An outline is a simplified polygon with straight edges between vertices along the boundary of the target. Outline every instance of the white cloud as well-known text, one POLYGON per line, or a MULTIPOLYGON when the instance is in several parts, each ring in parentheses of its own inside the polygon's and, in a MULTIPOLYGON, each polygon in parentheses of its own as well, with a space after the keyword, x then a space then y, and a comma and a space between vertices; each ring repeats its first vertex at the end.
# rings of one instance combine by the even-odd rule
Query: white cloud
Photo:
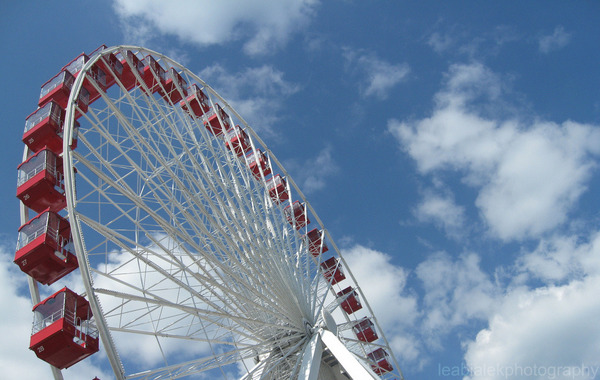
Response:
POLYGON ((417 266, 416 275, 422 282, 425 293, 423 300, 424 317, 422 323, 422 333, 430 345, 437 346, 441 340, 452 328, 465 325, 471 320, 485 320, 493 309, 498 290, 487 274, 483 272, 479 265, 480 258, 475 254, 466 254, 454 261, 448 254, 439 252, 417 266))
POLYGON ((453 38, 448 34, 443 35, 438 32, 433 32, 430 36, 427 41, 427 43, 436 53, 440 54, 448 50, 455 42, 453 38))
MULTIPOLYGON (((143 30, 147 32, 155 30, 179 37, 182 41, 189 42, 202 46, 225 43, 236 40, 245 40, 244 49, 247 54, 264 54, 285 44, 292 34, 307 26, 319 3, 318 0, 264 0, 248 2, 241 2, 233 0, 222 0, 217 2, 206 0, 183 0, 175 2, 167 2, 159 0, 114 0, 114 9, 122 19, 127 31, 143 30)), ((137 37, 144 36, 140 32, 137 37)))
POLYGON ((403 149, 415 160, 420 171, 424 174, 434 174, 444 170, 458 171, 466 183, 478 190, 476 204, 493 235, 505 240, 519 239, 538 236, 564 223, 570 210, 586 188, 589 178, 596 163, 593 156, 600 154, 600 129, 594 126, 567 121, 560 124, 538 120, 528 123, 518 121, 515 117, 505 120, 494 111, 494 104, 502 102, 503 89, 499 77, 479 63, 467 65, 454 65, 450 69, 446 85, 436 96, 436 106, 431 116, 420 120, 402 122, 395 120, 390 121, 388 127, 400 143, 403 149))
POLYGON ((600 275, 600 233, 595 233, 590 237, 589 241, 582 242, 575 236, 554 236, 550 238, 542 240, 534 251, 525 254, 518 259, 516 266, 518 269, 532 277, 543 281, 550 284, 558 282, 562 282, 574 279, 579 279, 591 275, 600 275))
POLYGON ((463 232, 465 221, 465 212, 464 208, 456 204, 453 198, 450 196, 436 194, 432 192, 427 192, 422 201, 415 210, 415 214, 418 220, 422 222, 431 222, 442 227, 449 236, 454 237, 459 237, 463 232))
POLYGON ((543 36, 538 39, 538 47, 540 52, 544 53, 548 53, 553 51, 558 50, 564 47, 569 43, 571 38, 571 34, 566 32, 562 26, 557 26, 551 35, 547 35, 543 36))
POLYGON ((299 164, 296 160, 291 160, 284 163, 289 173, 293 173, 293 177, 302 192, 306 194, 323 189, 326 185, 326 181, 328 177, 337 173, 339 169, 332 155, 332 148, 329 144, 321 150, 316 156, 308 159, 299 164))
POLYGON ((471 375, 464 378, 472 380, 484 379, 489 380, 510 378, 515 379, 593 379, 592 371, 597 372, 600 367, 600 347, 597 343, 600 339, 600 325, 594 322, 600 312, 600 300, 597 296, 597 291, 600 286, 600 277, 594 276, 581 281, 574 281, 567 285, 558 287, 553 286, 534 290, 517 289, 508 294, 498 307, 498 311, 490 320, 488 328, 479 332, 475 340, 466 344, 465 362, 472 371, 471 375))
POLYGON ((373 54, 361 51, 354 51, 349 49, 345 49, 345 57, 348 65, 352 71, 357 71, 361 77, 361 93, 364 97, 368 97, 372 96, 381 99, 386 99, 391 89, 399 83, 406 79, 410 71, 409 65, 405 64, 392 64, 379 58, 373 54))
POLYGON ((206 82, 230 103, 233 107, 252 127, 257 132, 273 133, 272 128, 273 124, 280 120, 279 112, 285 99, 298 91, 299 86, 284 80, 282 72, 277 70, 270 66, 263 66, 255 68, 248 68, 241 72, 231 74, 220 65, 216 64, 206 68, 199 73, 199 77, 206 82))

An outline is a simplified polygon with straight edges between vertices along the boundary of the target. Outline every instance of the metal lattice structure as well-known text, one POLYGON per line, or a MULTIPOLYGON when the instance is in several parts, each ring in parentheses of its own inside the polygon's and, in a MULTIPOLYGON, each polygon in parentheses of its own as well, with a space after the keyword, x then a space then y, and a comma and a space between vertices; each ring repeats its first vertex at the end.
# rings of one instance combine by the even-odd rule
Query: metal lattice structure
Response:
MULTIPOLYGON (((70 82, 58 156, 62 160, 60 181, 67 207, 55 211, 69 222, 72 250, 77 259, 86 296, 104 349, 117 379, 159 379, 187 377, 237 379, 402 379, 401 373, 376 318, 326 228, 287 172, 243 118, 215 91, 185 67, 159 53, 135 46, 102 47, 88 56, 80 56, 61 71, 54 82, 70 82)), ((37 282, 30 281, 35 304, 40 301, 37 282)), ((22 223, 29 221, 28 206, 22 205, 22 223)), ((25 148, 24 161, 33 154, 31 148, 25 148)), ((54 368, 55 378, 61 378, 60 371, 54 368)))

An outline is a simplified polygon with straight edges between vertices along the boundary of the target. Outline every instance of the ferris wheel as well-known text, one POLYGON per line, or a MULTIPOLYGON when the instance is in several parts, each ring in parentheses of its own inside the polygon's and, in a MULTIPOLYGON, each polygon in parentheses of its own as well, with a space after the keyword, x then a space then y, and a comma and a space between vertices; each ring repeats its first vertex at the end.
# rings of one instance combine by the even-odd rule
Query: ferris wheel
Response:
POLYGON ((15 262, 30 278, 30 288, 35 307, 30 349, 51 365, 55 379, 62 379, 62 371, 102 349, 117 379, 214 378, 233 379, 404 379, 380 326, 332 238, 289 174, 247 123, 221 96, 188 69, 162 54, 135 46, 100 47, 89 55, 81 54, 43 86, 38 109, 26 119, 24 161, 19 167, 18 197, 21 201, 21 222, 15 262), (39 286, 66 281, 79 287, 79 293, 65 287, 41 301, 39 286))

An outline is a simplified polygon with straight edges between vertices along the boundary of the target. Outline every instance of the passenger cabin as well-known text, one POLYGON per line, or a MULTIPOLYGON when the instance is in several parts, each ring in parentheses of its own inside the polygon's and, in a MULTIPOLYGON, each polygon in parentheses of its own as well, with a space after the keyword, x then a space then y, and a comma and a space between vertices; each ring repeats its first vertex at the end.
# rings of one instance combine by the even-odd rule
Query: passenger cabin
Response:
POLYGON ((328 247, 323 240, 323 231, 316 228, 307 233, 308 243, 308 248, 310 253, 315 257, 316 257, 323 253, 328 251, 328 247))
POLYGON ((30 348, 39 358, 60 369, 65 369, 93 354, 99 350, 98 330, 91 321, 92 315, 88 302, 85 298, 66 288, 64 288, 33 307, 34 320, 30 344, 30 348))
POLYGON ((55 282, 78 267, 78 263, 73 249, 69 222, 55 212, 45 211, 35 217, 19 228, 18 239, 14 263, 18 265, 22 271, 44 285, 49 285, 55 282))
POLYGON ((264 153, 259 150, 255 150, 246 155, 246 159, 249 167, 253 174, 256 179, 261 179, 261 170, 263 176, 267 176, 272 173, 270 165, 268 164, 268 160, 264 153))
POLYGON ((184 96, 187 96, 187 83, 182 77, 175 69, 176 68, 171 67, 166 73, 164 84, 164 92, 161 88, 159 91, 160 95, 167 101, 174 105, 183 99, 184 96))
POLYGON ((378 339, 378 335, 375 331, 375 327, 373 323, 370 318, 365 317, 357 323, 353 325, 353 330, 360 341, 367 342, 372 342, 378 339))
MULTIPOLYGON (((26 118, 24 132, 22 140, 32 152, 36 153, 45 148, 47 148, 57 154, 62 153, 63 147, 63 135, 64 111, 56 102, 51 101, 35 111, 26 118)), ((76 134, 71 146, 72 150, 76 147, 77 141, 76 134)))
POLYGON ((225 143, 228 149, 234 151, 237 156, 241 156, 247 152, 251 149, 251 143, 249 138, 246 132, 237 125, 232 128, 225 131, 225 143))
POLYGON ((392 372, 393 368, 389 361, 389 355, 383 348, 379 348, 368 354, 368 358, 372 360, 372 361, 376 363, 371 365, 374 371, 379 375, 381 375, 387 372, 392 372))
POLYGON ((64 190, 62 159, 53 152, 47 149, 44 149, 30 157, 18 167, 17 197, 22 201, 24 205, 37 213, 41 213, 47 209, 54 212, 61 210, 66 206, 66 200, 64 190))
POLYGON ((346 278, 344 273, 343 273, 341 265, 335 257, 331 257, 331 258, 321 263, 321 267, 323 271, 324 276, 331 285, 334 285, 346 278))
MULTIPOLYGON (((67 70, 63 70, 41 86, 40 98, 37 106, 42 107, 51 101, 55 102, 63 109, 67 108, 69 96, 75 79, 73 75, 67 70)), ((90 97, 89 96, 89 92, 84 88, 82 88, 77 99, 77 105, 80 110, 76 112, 75 117, 77 120, 83 113, 87 112, 90 97)))
POLYGON ((215 109, 208 117, 208 121, 204 121, 205 126, 213 135, 218 136, 222 135, 226 130, 230 129, 229 116, 221 107, 219 104, 215 104, 215 109))
POLYGON ((189 113, 188 104, 192 114, 199 118, 209 111, 210 107, 208 99, 205 93, 195 84, 193 84, 190 89, 188 97, 180 102, 180 106, 181 106, 183 110, 189 113))
MULTIPOLYGON (((138 66, 142 68, 142 77, 145 84, 149 91, 149 94, 158 92, 164 84, 166 80, 166 71, 154 57, 148 54, 143 61, 139 61, 138 66)), ((142 87, 143 91, 145 89, 142 87)))
POLYGON ((71 89, 75 79, 69 71, 63 70, 42 85, 39 99, 38 106, 42 107, 51 100, 57 103, 61 108, 66 109, 71 89))
MULTIPOLYGON (((99 87, 104 91, 107 89, 107 74, 97 65, 93 65, 87 72, 82 85, 88 92, 89 96, 88 104, 92 103, 100 97, 100 93, 90 80, 90 79, 96 82, 99 87)), ((89 56, 84 53, 82 53, 62 68, 72 74, 74 78, 77 78, 83 67, 89 60, 89 56)))
MULTIPOLYGON (((117 58, 114 53, 112 53, 103 56, 97 60, 96 64, 105 75, 105 83, 103 89, 105 91, 109 88, 116 83, 116 79, 118 77, 120 81, 123 74, 123 65, 117 58)), ((94 58, 96 54, 101 54, 107 47, 106 45, 102 45, 91 53, 90 52, 90 57, 94 58)))
POLYGON ((119 79, 123 87, 128 91, 135 87, 137 83, 136 70, 138 75, 142 78, 144 74, 143 69, 143 62, 140 67, 140 60, 131 50, 127 50, 125 54, 121 59, 120 62, 122 66, 122 73, 119 79))
POLYGON ((307 217, 305 208, 305 204, 298 201, 294 201, 292 205, 289 205, 284 208, 285 215, 288 222, 297 229, 299 229, 305 226, 311 222, 307 217))
POLYGON ((355 291, 352 287, 348 287, 337 293, 337 297, 341 302, 340 304, 343 310, 349 315, 363 308, 355 291))
POLYGON ((266 186, 268 190, 269 195, 274 202, 279 203, 288 199, 289 199, 289 195, 285 178, 278 174, 266 180, 266 186))

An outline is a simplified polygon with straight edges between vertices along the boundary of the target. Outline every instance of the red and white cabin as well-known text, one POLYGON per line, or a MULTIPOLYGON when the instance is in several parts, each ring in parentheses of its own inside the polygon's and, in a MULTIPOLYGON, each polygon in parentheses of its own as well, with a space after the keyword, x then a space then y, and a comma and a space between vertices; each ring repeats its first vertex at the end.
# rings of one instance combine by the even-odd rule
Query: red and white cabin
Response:
POLYGON ((237 125, 232 128, 225 131, 225 142, 226 146, 229 150, 233 150, 237 156, 241 156, 247 152, 251 149, 251 144, 250 139, 245 131, 238 126, 240 125, 237 125))
POLYGON ((255 150, 246 155, 246 159, 249 167, 253 174, 256 179, 261 179, 261 170, 264 177, 265 177, 272 173, 272 171, 267 158, 265 154, 260 150, 255 150))
POLYGON ((353 329, 357 337, 360 341, 367 342, 372 342, 378 339, 378 336, 375 330, 375 326, 369 317, 365 317, 357 323, 353 325, 353 329))
POLYGON ((34 320, 30 344, 30 348, 39 358, 60 369, 68 368, 99 350, 98 330, 91 321, 92 315, 88 301, 83 297, 65 287, 33 307, 34 320))
POLYGON ((189 113, 188 104, 190 109, 194 116, 201 117, 209 111, 210 107, 208 99, 205 93, 195 84, 193 84, 190 89, 188 97, 180 102, 182 109, 189 113))
POLYGON ((231 125, 230 126, 229 116, 222 108, 219 104, 215 104, 215 110, 208 115, 208 121, 204 121, 205 126, 213 135, 218 136, 222 135, 226 130, 230 129, 231 125))
POLYGON ((287 184, 285 178, 278 174, 266 180, 266 186, 269 192, 270 197, 274 202, 279 203, 289 199, 289 194, 287 188, 287 184))
MULTIPOLYGON (((138 68, 141 67, 143 72, 142 77, 144 82, 150 93, 155 93, 159 91, 164 84, 166 80, 166 71, 154 57, 148 54, 143 61, 139 61, 138 68)), ((145 90, 142 86, 142 90, 146 91, 145 90)))
POLYGON ((287 205, 284 209, 288 222, 297 229, 299 229, 305 226, 311 222, 306 215, 305 204, 298 201, 294 201, 292 205, 287 205))
POLYGON ((25 206, 40 214, 47 209, 56 213, 66 207, 66 200, 64 190, 62 159, 53 152, 47 149, 43 149, 29 158, 18 166, 18 172, 17 197, 21 200, 25 206))
POLYGON ((338 300, 342 300, 340 304, 342 308, 348 315, 353 313, 358 310, 362 309, 362 305, 359 300, 358 295, 352 287, 348 287, 337 293, 338 300))
MULTIPOLYGON (((63 109, 67 108, 69 96, 75 79, 73 75, 67 70, 63 70, 41 86, 40 98, 37 106, 42 107, 51 101, 55 102, 63 109)), ((79 109, 75 114, 75 119, 77 119, 87 112, 90 99, 89 92, 83 87, 80 92, 77 101, 77 105, 79 109)))
POLYGON ((306 235, 308 239, 308 248, 310 253, 315 257, 316 257, 323 253, 328 251, 328 248, 323 239, 323 231, 316 228, 307 233, 306 235))
MULTIPOLYGON (((88 105, 92 103, 100 97, 100 93, 92 83, 91 80, 95 81, 98 86, 104 91, 108 88, 107 79, 107 75, 98 65, 94 65, 89 69, 82 85, 88 92, 89 96, 88 105)), ((62 68, 62 70, 70 72, 74 78, 77 78, 83 67, 89 60, 89 56, 84 53, 82 53, 62 68)))
POLYGON ((122 71, 121 75, 119 79, 123 87, 128 91, 135 87, 138 82, 136 75, 136 72, 142 79, 144 74, 143 68, 145 66, 141 63, 139 58, 131 51, 127 50, 125 54, 126 55, 121 58, 120 62, 122 66, 122 71))
MULTIPOLYGON (((123 73, 123 65, 117 58, 113 52, 98 59, 95 65, 105 74, 104 84, 99 82, 98 84, 102 86, 103 90, 105 91, 109 88, 116 83, 116 78, 121 78, 123 73)), ((106 45, 101 45, 89 55, 92 59, 97 54, 102 54, 100 53, 108 47, 106 45)))
POLYGON ((331 258, 321 263, 321 267, 323 270, 323 274, 327 281, 333 285, 338 283, 346 278, 344 273, 343 273, 341 265, 336 257, 331 257, 331 258))
MULTIPOLYGON (((50 150, 59 155, 63 152, 63 128, 65 112, 56 102, 50 101, 43 106, 32 113, 26 118, 24 132, 22 140, 32 152, 36 153, 45 148, 50 150)), ((75 149, 77 144, 76 132, 70 148, 75 149)), ((76 121, 76 129, 78 124, 76 121)))
POLYGON ((164 92, 161 88, 159 91, 160 95, 167 101, 174 105, 183 99, 183 97, 187 96, 187 83, 182 77, 175 69, 176 68, 171 67, 166 73, 164 84, 164 92))
POLYGON ((44 285, 50 285, 63 277, 78 267, 77 258, 73 252, 70 225, 68 221, 55 212, 45 211, 35 217, 19 228, 18 240, 14 262, 25 273, 44 285))
POLYGON ((368 354, 368 358, 377 363, 371 365, 374 371, 379 375, 381 375, 386 372, 392 372, 393 368, 389 361, 389 356, 387 352, 383 348, 379 348, 368 354))

